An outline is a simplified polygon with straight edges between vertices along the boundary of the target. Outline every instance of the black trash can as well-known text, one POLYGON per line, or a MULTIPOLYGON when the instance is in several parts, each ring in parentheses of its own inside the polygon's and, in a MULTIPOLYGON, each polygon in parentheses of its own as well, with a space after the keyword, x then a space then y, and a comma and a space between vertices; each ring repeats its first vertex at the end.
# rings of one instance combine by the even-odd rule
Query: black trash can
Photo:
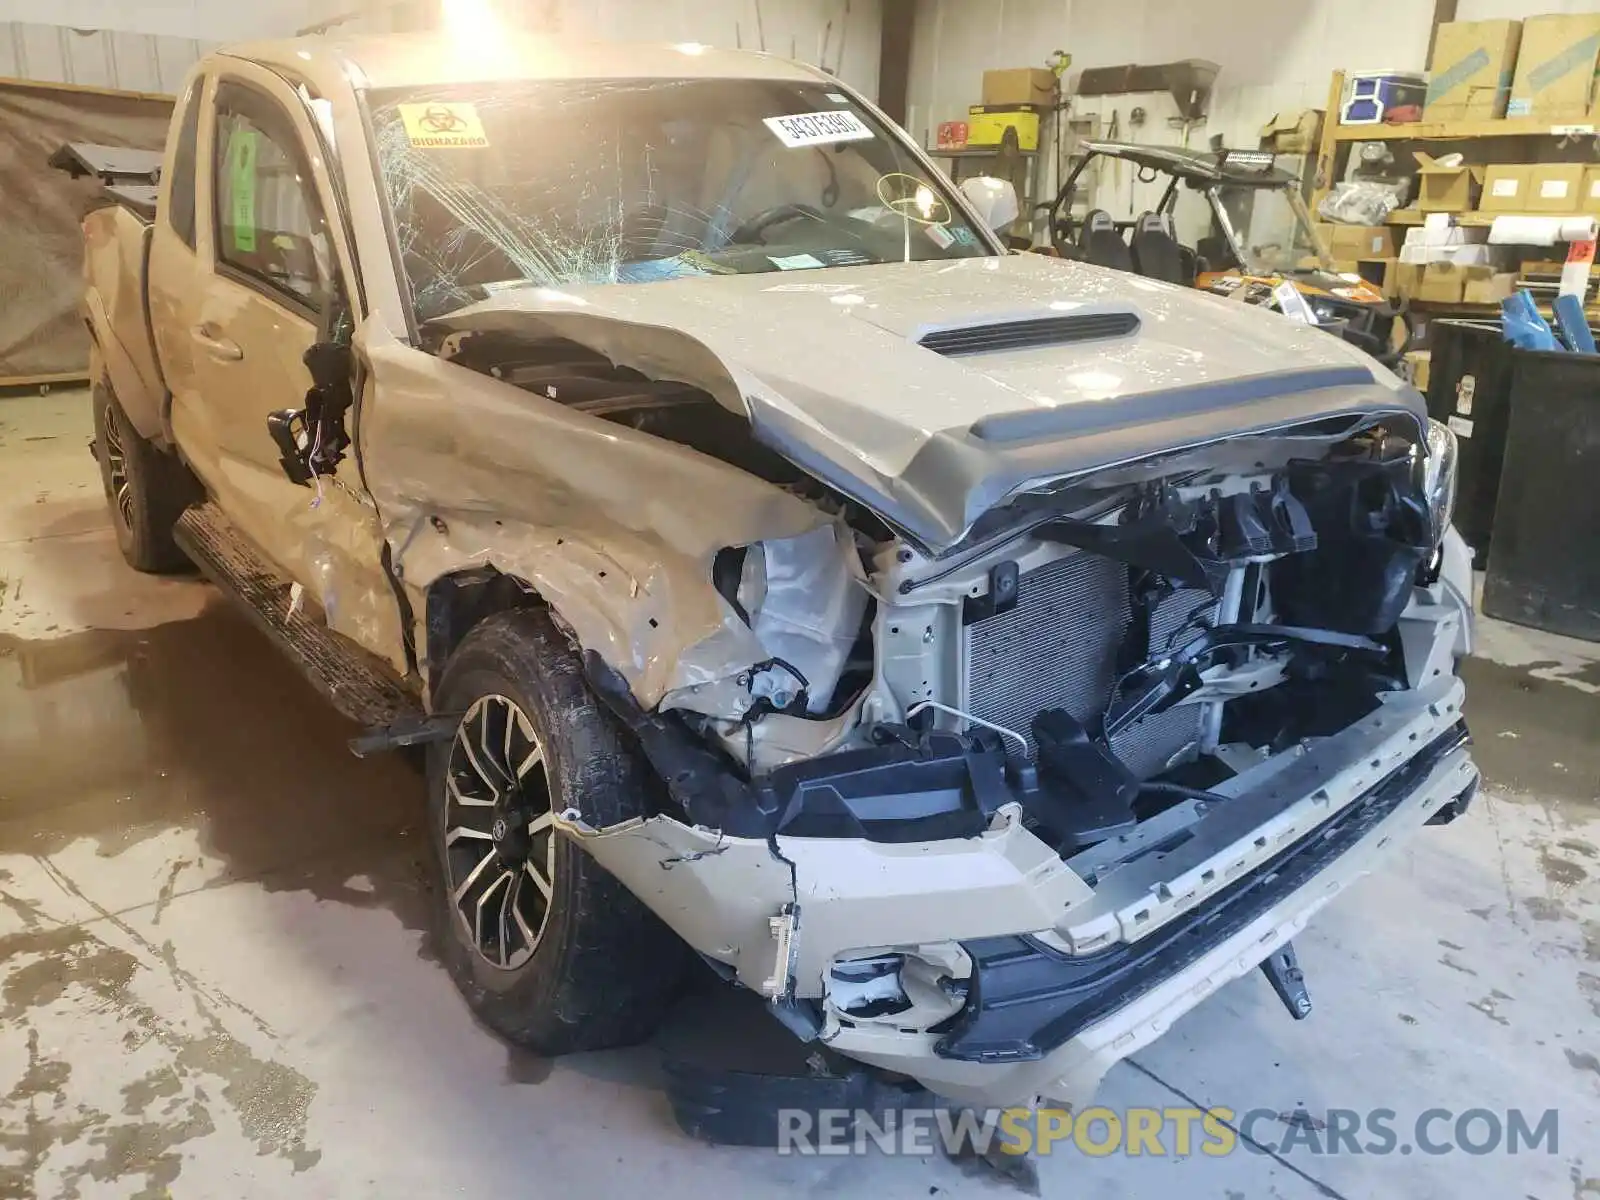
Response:
POLYGON ((1489 558, 1482 609, 1491 616, 1569 636, 1600 642, 1600 356, 1516 351, 1511 384, 1511 416, 1498 497, 1493 548, 1489 558))
POLYGON ((1513 347, 1503 339, 1499 320, 1445 320, 1431 321, 1428 407, 1430 416, 1453 427, 1459 442, 1459 489, 1454 524, 1474 552, 1474 567, 1484 568, 1496 521, 1496 501, 1500 484, 1510 410, 1513 347))

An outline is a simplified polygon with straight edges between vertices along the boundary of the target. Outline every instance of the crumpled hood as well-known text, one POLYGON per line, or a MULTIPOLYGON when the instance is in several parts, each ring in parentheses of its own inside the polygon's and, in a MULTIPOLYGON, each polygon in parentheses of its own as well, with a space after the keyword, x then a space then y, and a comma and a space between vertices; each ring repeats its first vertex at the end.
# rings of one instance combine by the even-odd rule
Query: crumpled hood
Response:
POLYGON ((448 329, 501 328, 571 337, 647 374, 695 383, 750 417, 758 438, 835 487, 872 507, 931 550, 954 543, 977 516, 1019 486, 1149 454, 1323 417, 1405 411, 1425 420, 1425 408, 1414 390, 1337 337, 1244 304, 1093 266, 1026 254, 1003 257, 680 279, 646 284, 512 289, 439 322, 448 329), (1138 319, 1134 331, 1028 348, 949 354, 918 344, 921 337, 949 330, 1094 314, 1128 314, 1138 319))

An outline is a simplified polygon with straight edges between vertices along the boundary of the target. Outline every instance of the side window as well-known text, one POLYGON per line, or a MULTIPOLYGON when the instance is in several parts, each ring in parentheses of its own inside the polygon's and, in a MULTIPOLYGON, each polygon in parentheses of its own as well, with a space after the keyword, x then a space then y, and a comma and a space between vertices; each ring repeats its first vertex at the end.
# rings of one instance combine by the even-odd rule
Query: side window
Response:
POLYGON ((263 96, 236 85, 219 90, 214 162, 217 257, 220 264, 314 310, 318 304, 322 281, 330 276, 330 242, 309 170, 288 117, 263 96))
POLYGON ((173 177, 170 184, 168 218, 172 228, 191 250, 196 246, 196 199, 197 135, 205 78, 201 75, 192 82, 187 96, 174 156, 173 177))

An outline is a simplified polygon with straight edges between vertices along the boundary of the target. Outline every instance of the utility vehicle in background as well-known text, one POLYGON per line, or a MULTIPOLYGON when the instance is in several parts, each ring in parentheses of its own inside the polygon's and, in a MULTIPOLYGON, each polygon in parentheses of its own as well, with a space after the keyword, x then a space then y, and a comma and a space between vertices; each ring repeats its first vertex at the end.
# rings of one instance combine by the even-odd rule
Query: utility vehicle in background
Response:
POLYGON ((1052 247, 1061 255, 1186 286, 1243 303, 1283 311, 1286 305, 1281 289, 1286 283, 1296 296, 1288 307, 1393 367, 1408 344, 1408 323, 1377 287, 1353 273, 1338 270, 1319 239, 1296 176, 1278 167, 1271 152, 1229 150, 1205 152, 1182 148, 1090 140, 1047 209, 1052 247), (1075 218, 1080 190, 1109 163, 1128 163, 1141 183, 1168 181, 1154 210, 1123 220, 1094 207, 1075 218), (1203 195, 1209 213, 1208 231, 1191 246, 1179 240, 1174 230, 1177 207, 1183 188, 1203 195))

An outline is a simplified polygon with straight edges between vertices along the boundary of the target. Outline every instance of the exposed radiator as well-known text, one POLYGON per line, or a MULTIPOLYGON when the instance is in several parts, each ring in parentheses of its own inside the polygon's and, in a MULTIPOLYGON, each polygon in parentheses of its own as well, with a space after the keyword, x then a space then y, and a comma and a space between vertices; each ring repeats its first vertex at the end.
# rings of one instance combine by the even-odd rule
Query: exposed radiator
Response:
MULTIPOLYGON (((1031 721, 1040 710, 1060 706, 1085 723, 1104 713, 1116 672, 1117 652, 1131 621, 1127 567, 1094 553, 1080 552, 1020 576, 1018 603, 1008 611, 963 629, 964 660, 967 666, 967 710, 976 716, 1027 736, 1032 757, 1031 721)), ((1203 706, 1188 704, 1140 721, 1119 734, 1111 743, 1118 757, 1141 779, 1158 774, 1199 740, 1203 706)), ((1178 646, 1214 615, 1214 608, 1201 608, 1209 594, 1199 589, 1182 589, 1165 598, 1152 613, 1151 652, 1162 649, 1192 620, 1191 631, 1171 643, 1178 646)))

